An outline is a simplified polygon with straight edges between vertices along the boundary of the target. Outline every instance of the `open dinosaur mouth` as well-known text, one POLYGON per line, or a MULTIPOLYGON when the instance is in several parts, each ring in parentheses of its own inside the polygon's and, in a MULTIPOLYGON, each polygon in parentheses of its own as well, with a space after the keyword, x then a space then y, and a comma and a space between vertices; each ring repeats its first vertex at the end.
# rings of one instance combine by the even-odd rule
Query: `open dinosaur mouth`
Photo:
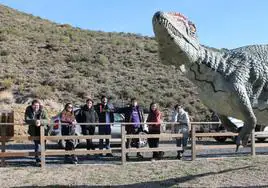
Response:
POLYGON ((154 24, 158 24, 163 26, 167 29, 172 32, 172 34, 181 38, 187 39, 171 24, 167 19, 166 19, 162 17, 156 18, 155 16, 154 20, 154 24))
MULTIPOLYGON (((162 26, 167 29, 167 31, 171 34, 175 36, 183 39, 184 40, 193 47, 197 50, 198 50, 196 46, 191 43, 188 38, 184 36, 181 32, 168 21, 169 20, 165 18, 160 16, 154 16, 153 20, 153 24, 155 25, 157 24, 162 26)), ((185 27, 187 27, 184 22, 185 27)))

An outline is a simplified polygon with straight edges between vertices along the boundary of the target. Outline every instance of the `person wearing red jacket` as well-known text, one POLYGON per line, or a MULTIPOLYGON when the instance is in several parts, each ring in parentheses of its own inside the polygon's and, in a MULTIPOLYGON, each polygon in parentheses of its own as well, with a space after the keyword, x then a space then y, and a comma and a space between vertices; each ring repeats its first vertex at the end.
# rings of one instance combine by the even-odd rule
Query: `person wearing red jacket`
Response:
MULTIPOLYGON (((158 108, 156 103, 154 102, 153 101, 150 105, 149 116, 148 114, 147 121, 149 123, 156 123, 154 124, 150 124, 148 125, 149 129, 149 134, 160 134, 160 130, 161 122, 162 115, 158 108)), ((157 148, 159 145, 159 138, 148 138, 148 143, 150 148, 157 148)), ((160 159, 163 155, 165 153, 161 152, 154 151, 153 154, 153 160, 156 159, 160 159)))

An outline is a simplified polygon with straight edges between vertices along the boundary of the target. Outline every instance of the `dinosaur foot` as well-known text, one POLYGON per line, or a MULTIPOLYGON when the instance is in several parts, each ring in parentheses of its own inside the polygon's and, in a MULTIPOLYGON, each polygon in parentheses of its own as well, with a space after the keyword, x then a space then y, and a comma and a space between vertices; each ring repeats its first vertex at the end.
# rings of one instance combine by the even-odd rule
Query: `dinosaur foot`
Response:
POLYGON ((235 138, 236 148, 235 152, 237 152, 239 148, 239 147, 242 143, 241 142, 240 136, 236 136, 235 138))
POLYGON ((242 140, 242 145, 243 147, 247 147, 249 139, 250 134, 245 135, 241 140, 242 140))
POLYGON ((236 140, 236 148, 235 152, 238 152, 240 146, 247 147, 248 145, 248 137, 247 139, 243 139, 242 142, 240 139, 236 140))
POLYGON ((235 152, 239 152, 238 151, 240 144, 238 144, 237 143, 235 152))

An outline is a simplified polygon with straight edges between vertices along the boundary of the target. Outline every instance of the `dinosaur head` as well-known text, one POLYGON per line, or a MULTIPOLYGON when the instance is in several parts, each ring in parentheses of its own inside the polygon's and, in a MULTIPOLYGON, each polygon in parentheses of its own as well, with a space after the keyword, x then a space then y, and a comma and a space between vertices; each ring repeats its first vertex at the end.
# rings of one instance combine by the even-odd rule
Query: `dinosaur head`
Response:
POLYGON ((156 38, 159 45, 159 50, 161 61, 166 64, 172 64, 178 66, 189 63, 195 62, 198 58, 198 53, 200 46, 196 33, 196 28, 194 24, 184 16, 179 13, 172 13, 156 12, 153 18, 153 27, 156 38))

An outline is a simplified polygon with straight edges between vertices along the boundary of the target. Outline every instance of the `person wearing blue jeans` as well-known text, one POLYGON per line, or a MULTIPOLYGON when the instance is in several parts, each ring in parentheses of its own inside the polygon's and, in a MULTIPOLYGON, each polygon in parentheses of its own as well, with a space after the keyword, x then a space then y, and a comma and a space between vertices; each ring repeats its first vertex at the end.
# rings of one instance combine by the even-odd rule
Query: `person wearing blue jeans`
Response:
MULTIPOLYGON (((40 101, 35 99, 35 100, 32 101, 31 105, 26 108, 24 116, 25 122, 29 125, 28 130, 28 134, 31 136, 40 136, 40 126, 47 122, 47 116, 45 111, 40 102, 40 101)), ((35 155, 36 164, 39 165, 40 165, 40 157, 37 153, 41 151, 40 143, 40 139, 36 140, 34 140, 34 150, 36 154, 35 155)))

